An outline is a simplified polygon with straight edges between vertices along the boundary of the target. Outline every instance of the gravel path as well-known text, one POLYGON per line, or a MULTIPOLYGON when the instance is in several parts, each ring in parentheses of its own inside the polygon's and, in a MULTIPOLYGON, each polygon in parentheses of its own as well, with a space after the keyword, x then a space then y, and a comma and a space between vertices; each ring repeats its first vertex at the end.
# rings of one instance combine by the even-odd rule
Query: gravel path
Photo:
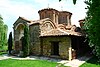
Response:
POLYGON ((84 56, 82 57, 81 57, 77 59, 75 59, 66 64, 64 64, 64 66, 77 67, 78 67, 84 63, 86 63, 84 62, 88 60, 92 57, 88 56, 84 56))
MULTIPOLYGON (((64 66, 77 67, 79 67, 81 64, 86 63, 84 62, 88 60, 92 57, 90 56, 84 56, 77 59, 75 59, 71 61, 59 59, 52 58, 48 57, 45 57, 41 56, 43 57, 35 56, 31 56, 24 58, 22 58, 14 56, 8 56, 7 54, 3 54, 5 55, 0 56, 0 60, 9 59, 9 58, 13 59, 24 60, 39 60, 37 59, 42 60, 47 60, 52 62, 56 62, 59 63, 64 64, 64 66)), ((55 66, 57 67, 61 66, 59 65, 55 66)))

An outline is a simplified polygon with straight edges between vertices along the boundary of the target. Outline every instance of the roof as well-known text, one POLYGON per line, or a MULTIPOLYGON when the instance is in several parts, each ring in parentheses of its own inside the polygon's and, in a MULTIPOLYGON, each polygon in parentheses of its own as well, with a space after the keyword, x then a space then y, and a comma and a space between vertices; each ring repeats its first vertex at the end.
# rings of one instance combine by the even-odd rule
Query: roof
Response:
POLYGON ((33 21, 31 20, 29 20, 23 17, 21 17, 19 16, 18 20, 19 18, 26 21, 30 23, 33 21))
POLYGON ((46 8, 39 10, 38 13, 45 10, 53 10, 59 12, 58 10, 51 8, 46 8))
POLYGON ((19 15, 19 17, 15 22, 13 25, 17 23, 19 23, 17 22, 21 20, 22 21, 23 20, 29 23, 33 22, 31 21, 33 20, 29 20, 23 17, 20 17, 19 15))
POLYGON ((79 22, 84 22, 85 20, 86 19, 83 19, 79 20, 79 22))
POLYGON ((72 13, 68 11, 58 11, 61 13, 68 13, 72 15, 72 13))
POLYGON ((58 36, 69 35, 82 36, 82 34, 81 33, 68 30, 64 31, 60 29, 56 28, 58 29, 53 29, 45 33, 41 33, 40 37, 49 36, 58 36))
POLYGON ((31 25, 36 24, 36 23, 40 24, 44 23, 42 22, 47 20, 51 21, 53 21, 49 18, 46 18, 44 19, 32 21, 33 22, 27 24, 31 25))

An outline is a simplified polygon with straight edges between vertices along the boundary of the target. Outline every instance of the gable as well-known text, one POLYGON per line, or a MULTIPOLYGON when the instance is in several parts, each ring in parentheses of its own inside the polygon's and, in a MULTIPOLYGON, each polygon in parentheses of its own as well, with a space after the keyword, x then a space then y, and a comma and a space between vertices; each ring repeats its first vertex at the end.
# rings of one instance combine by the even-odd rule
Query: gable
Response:
POLYGON ((20 24, 23 25, 28 25, 26 24, 30 21, 23 19, 25 18, 19 17, 15 22, 13 25, 14 27, 12 28, 16 29, 17 29, 17 28, 20 24))

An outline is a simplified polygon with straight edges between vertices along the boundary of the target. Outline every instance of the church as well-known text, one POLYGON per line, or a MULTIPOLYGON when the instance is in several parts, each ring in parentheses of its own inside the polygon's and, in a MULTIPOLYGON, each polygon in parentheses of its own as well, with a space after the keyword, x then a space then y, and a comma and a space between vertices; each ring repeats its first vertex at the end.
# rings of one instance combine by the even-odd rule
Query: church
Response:
POLYGON ((71 19, 72 13, 67 11, 59 11, 55 9, 51 8, 45 8, 43 9, 42 9, 38 11, 40 18, 39 20, 29 20, 22 17, 19 17, 13 25, 14 35, 14 50, 18 53, 22 50, 22 46, 21 39, 24 35, 23 36, 24 32, 24 28, 25 24, 29 29, 30 43, 29 42, 30 48, 29 46, 30 54, 33 55, 39 55, 43 56, 59 58, 64 59, 68 59, 70 60, 74 58, 81 53, 83 53, 83 50, 86 45, 84 45, 84 35, 81 31, 81 28, 77 27, 75 26, 77 25, 72 25, 71 23, 71 19))

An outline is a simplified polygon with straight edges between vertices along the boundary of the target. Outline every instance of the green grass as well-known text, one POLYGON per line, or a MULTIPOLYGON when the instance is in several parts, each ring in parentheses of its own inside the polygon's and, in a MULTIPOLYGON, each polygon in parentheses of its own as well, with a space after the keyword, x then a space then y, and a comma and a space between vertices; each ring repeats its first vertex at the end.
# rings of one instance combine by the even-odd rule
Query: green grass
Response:
POLYGON ((99 60, 95 57, 91 58, 90 60, 86 61, 87 62, 83 64, 79 67, 100 67, 100 62, 97 61, 99 60))
MULTIPOLYGON (((52 62, 44 60, 18 60, 12 59, 9 59, 5 60, 0 60, 0 67, 56 67, 58 64, 56 62, 52 62)), ((63 65, 60 67, 65 67, 63 65)))

